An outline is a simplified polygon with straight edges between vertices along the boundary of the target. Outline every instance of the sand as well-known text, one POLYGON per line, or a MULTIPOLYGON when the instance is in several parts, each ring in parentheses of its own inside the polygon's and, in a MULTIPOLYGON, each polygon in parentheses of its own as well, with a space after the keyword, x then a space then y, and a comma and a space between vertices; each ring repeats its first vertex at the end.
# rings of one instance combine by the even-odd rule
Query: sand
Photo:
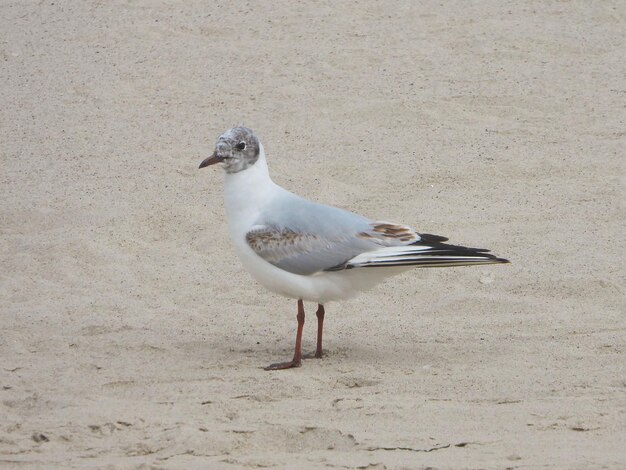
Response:
MULTIPOLYGON (((360 2, 259 3, 145 1, 15 1, 1 4, 0 83, 0 255, 0 468, 147 468, 162 469, 311 468, 413 469, 418 468, 624 468, 626 464, 626 310, 625 199, 626 5, 622 2, 360 2), (512 265, 410 271, 353 300, 327 305, 325 359, 305 361, 300 369, 267 373, 260 366, 292 357, 297 303, 265 291, 240 266, 227 235, 220 168, 196 170, 220 133, 235 124, 249 125, 263 138, 274 181, 306 197, 451 238, 451 242, 490 248, 512 265)), ((307 303, 304 350, 315 349, 315 306, 307 303)))

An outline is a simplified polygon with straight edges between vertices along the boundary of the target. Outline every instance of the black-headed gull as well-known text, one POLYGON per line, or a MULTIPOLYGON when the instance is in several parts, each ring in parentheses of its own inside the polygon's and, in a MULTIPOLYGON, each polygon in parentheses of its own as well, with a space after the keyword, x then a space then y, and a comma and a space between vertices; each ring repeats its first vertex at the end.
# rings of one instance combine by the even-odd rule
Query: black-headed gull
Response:
POLYGON ((298 310, 297 317, 298 324, 294 357, 291 361, 273 364, 265 370, 283 369, 301 366, 301 339, 305 317, 303 301, 312 301, 318 304, 317 316, 318 322, 316 357, 322 357, 322 335, 325 303, 350 297, 377 284, 386 278, 416 267, 437 267, 505 263, 509 261, 488 254, 486 250, 446 244, 447 238, 429 234, 421 234, 407 226, 384 221, 377 221, 337 208, 312 202, 296 195, 275 184, 270 177, 262 144, 252 130, 245 127, 234 127, 220 136, 216 144, 214 153, 200 164, 200 169, 220 162, 225 170, 224 197, 231 238, 241 262, 257 281, 269 290, 287 297, 297 299, 298 310))

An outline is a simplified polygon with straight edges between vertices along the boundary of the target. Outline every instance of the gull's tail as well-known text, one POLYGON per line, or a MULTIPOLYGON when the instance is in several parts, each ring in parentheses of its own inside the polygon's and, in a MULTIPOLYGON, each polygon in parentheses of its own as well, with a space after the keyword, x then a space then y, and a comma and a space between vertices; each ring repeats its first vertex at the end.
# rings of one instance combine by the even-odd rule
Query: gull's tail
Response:
POLYGON ((359 267, 397 267, 401 266, 414 267, 436 267, 459 266, 491 264, 508 263, 507 259, 499 258, 487 252, 490 250, 446 244, 447 238, 428 234, 420 234, 420 240, 410 245, 403 246, 387 247, 361 254, 347 261, 340 269, 347 269, 359 267))

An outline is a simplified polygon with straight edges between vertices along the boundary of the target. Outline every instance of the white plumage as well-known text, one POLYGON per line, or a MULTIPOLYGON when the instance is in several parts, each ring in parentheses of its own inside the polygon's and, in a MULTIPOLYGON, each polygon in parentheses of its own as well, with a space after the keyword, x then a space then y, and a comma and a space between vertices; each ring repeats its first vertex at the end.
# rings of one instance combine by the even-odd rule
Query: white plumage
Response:
POLYGON ((306 200, 276 185, 270 178, 263 147, 252 131, 243 127, 236 127, 220 136, 214 154, 203 161, 200 168, 222 161, 225 169, 224 186, 224 198, 230 233, 236 252, 245 267, 259 283, 268 289, 281 295, 299 300, 299 332, 293 361, 272 365, 271 369, 300 366, 300 339, 304 315, 302 300, 318 302, 318 350, 315 356, 321 356, 321 336, 324 311, 323 304, 329 301, 345 299, 372 287, 386 278, 415 267, 432 267, 503 263, 508 261, 489 254, 485 250, 445 244, 446 238, 427 234, 419 234, 408 226, 388 222, 374 221, 350 212, 306 200))

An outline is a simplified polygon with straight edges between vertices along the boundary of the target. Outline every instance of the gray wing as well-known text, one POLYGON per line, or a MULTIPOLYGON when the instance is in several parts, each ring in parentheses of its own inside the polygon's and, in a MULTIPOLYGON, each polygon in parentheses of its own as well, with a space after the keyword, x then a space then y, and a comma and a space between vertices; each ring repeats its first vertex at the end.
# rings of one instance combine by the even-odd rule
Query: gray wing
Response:
POLYGON ((246 241, 256 254, 275 266, 295 274, 308 275, 338 267, 357 255, 389 246, 408 245, 420 239, 419 235, 409 227, 385 222, 372 221, 356 214, 333 207, 317 204, 287 193, 288 197, 283 197, 279 203, 273 203, 269 211, 261 216, 257 223, 246 235, 246 241))

